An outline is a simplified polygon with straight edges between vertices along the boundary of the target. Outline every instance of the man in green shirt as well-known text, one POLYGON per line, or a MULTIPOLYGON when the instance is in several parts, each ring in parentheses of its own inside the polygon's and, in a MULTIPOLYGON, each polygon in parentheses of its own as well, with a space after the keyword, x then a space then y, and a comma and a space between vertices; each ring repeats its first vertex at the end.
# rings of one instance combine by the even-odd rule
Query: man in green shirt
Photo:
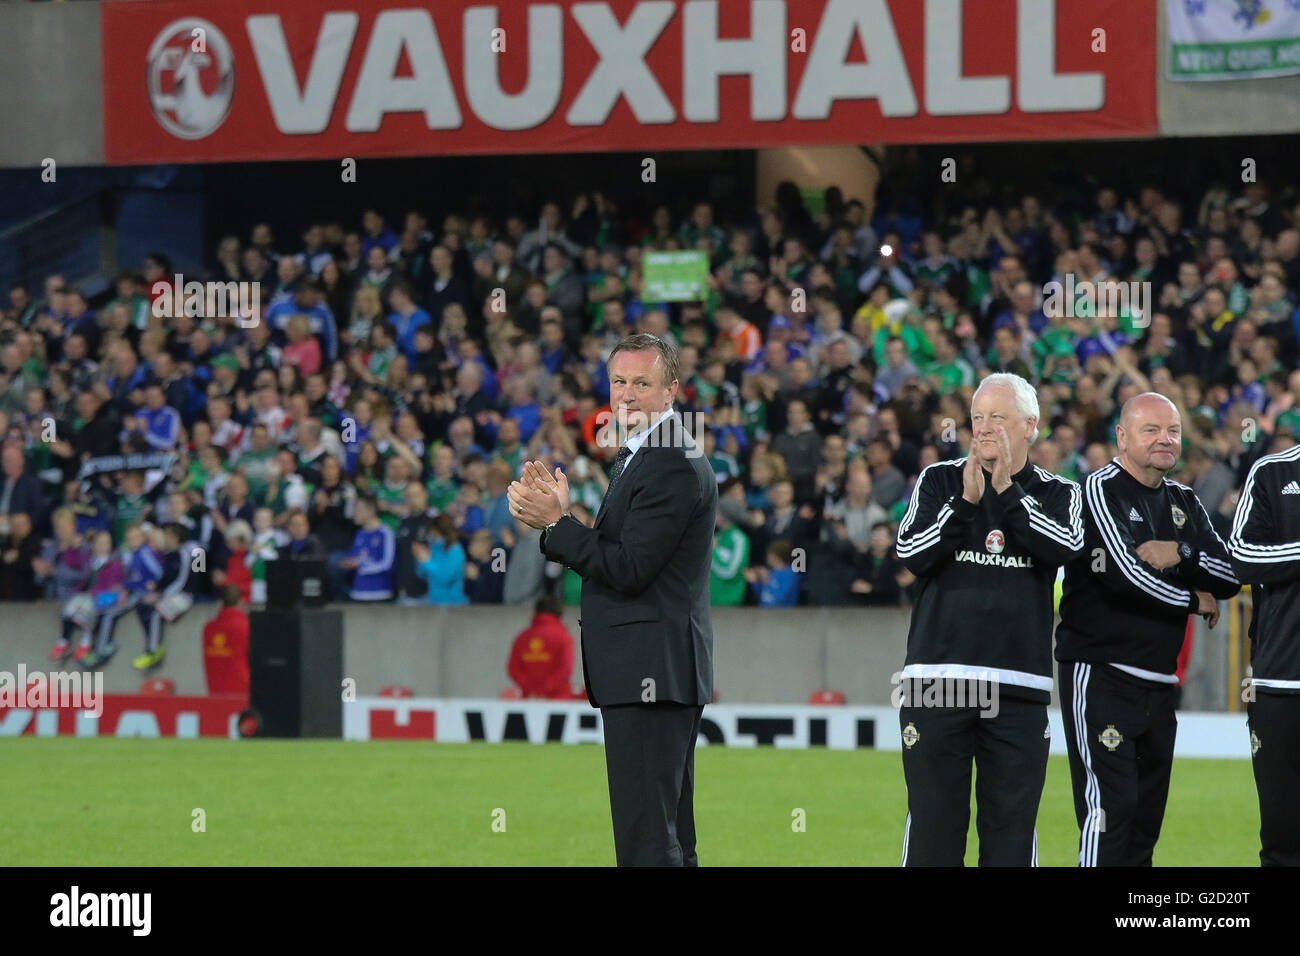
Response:
POLYGON ((124 272, 119 274, 116 280, 117 297, 110 301, 105 308, 105 314, 111 314, 113 308, 118 305, 124 305, 127 309, 132 327, 144 331, 148 326, 150 315, 149 299, 141 293, 141 278, 134 273, 124 272))
POLYGON ((975 380, 974 372, 969 363, 959 357, 957 339, 953 332, 943 329, 936 336, 934 345, 935 353, 934 361, 923 366, 922 375, 929 380, 940 394, 945 394, 967 385, 973 385, 975 380))
POLYGON ((116 497, 112 529, 114 546, 120 546, 123 542, 127 527, 146 518, 151 508, 151 503, 144 491, 144 473, 137 471, 123 473, 119 486, 119 491, 116 497))
POLYGON ((503 461, 509 466, 512 475, 519 475, 521 471, 524 448, 520 441, 520 434, 518 420, 511 418, 504 418, 498 431, 498 444, 493 456, 503 461))
POLYGON ((381 521, 397 533, 402 518, 406 516, 406 488, 409 478, 409 471, 406 460, 394 454, 385 464, 385 481, 379 485, 376 491, 376 499, 381 521))
POLYGON ((426 484, 430 506, 441 512, 456 498, 460 487, 455 474, 455 453, 450 445, 441 443, 433 446, 430 455, 432 473, 426 484))
POLYGON ((253 425, 250 435, 250 447, 239 455, 237 462, 237 470, 243 474, 249 486, 250 499, 260 503, 265 501, 269 485, 273 477, 271 473, 277 450, 271 443, 267 426, 259 421, 253 425))
POLYGON ((716 606, 737 606, 743 602, 746 586, 744 571, 749 565, 750 543, 747 537, 728 516, 721 503, 716 513, 714 546, 710 574, 710 602, 716 606))

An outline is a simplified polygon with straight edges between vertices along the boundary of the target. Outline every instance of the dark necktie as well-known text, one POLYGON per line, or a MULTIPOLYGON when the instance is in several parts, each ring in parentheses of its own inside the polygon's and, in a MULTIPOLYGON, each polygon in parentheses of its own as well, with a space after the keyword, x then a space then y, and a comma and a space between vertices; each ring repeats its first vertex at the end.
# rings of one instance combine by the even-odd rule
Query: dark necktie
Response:
POLYGON ((633 451, 625 444, 619 448, 616 455, 608 486, 602 501, 602 507, 612 494, 625 468, 626 463, 633 451))

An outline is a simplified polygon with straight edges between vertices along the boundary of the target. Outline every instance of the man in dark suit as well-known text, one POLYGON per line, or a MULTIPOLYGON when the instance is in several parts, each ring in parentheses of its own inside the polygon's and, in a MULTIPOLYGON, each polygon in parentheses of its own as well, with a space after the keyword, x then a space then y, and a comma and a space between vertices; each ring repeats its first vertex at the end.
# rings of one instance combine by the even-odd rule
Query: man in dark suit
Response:
POLYGON ((9 443, 5 445, 0 458, 0 523, 5 525, 3 533, 9 534, 7 524, 9 516, 20 513, 28 514, 34 528, 43 529, 47 510, 39 479, 26 470, 26 463, 20 444, 9 443))
POLYGON ((622 339, 610 356, 608 367, 619 448, 606 495, 591 529, 569 515, 569 486, 560 468, 551 476, 540 462, 529 462, 507 492, 512 512, 525 523, 544 530, 541 546, 546 556, 576 570, 583 579, 580 623, 584 677, 590 703, 601 709, 617 862, 621 865, 697 866, 693 809, 693 756, 703 708, 713 695, 713 639, 709 610, 709 576, 717 495, 716 480, 702 452, 671 406, 679 388, 677 350, 671 343, 644 333, 622 339))

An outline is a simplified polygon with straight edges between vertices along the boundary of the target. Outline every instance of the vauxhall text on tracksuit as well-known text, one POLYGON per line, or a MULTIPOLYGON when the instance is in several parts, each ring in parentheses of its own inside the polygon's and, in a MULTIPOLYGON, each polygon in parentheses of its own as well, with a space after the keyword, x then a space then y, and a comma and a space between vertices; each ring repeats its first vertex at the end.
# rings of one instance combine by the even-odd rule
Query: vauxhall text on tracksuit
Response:
POLYGON ((1247 708, 1253 767, 1260 805, 1261 864, 1300 866, 1300 610, 1300 445, 1260 459, 1250 470, 1239 501, 1228 544, 1232 566, 1242 583, 1251 586, 1253 607, 1250 636, 1252 673, 1247 708))
POLYGON ((1150 865, 1164 814, 1176 735, 1177 661, 1185 636, 1188 616, 1200 606, 1196 591, 1206 591, 1222 601, 1240 590, 1225 547, 1192 489, 1166 478, 1154 489, 1132 476, 1115 460, 1089 475, 1084 483, 1086 551, 1066 568, 1056 653, 1060 666, 1060 693, 1077 820, 1081 830, 1080 866, 1150 865), (1181 563, 1160 571, 1138 558, 1137 549, 1148 541, 1178 541, 1181 563))
POLYGON ((900 713, 908 804, 902 864, 962 866, 968 829, 972 759, 978 769, 976 788, 980 865, 1036 866, 1036 815, 1045 776, 1049 747, 1047 708, 1053 684, 1051 645, 1054 620, 1053 593, 1058 567, 1080 554, 1084 543, 1080 486, 1029 464, 1013 475, 1010 487, 997 494, 986 470, 984 494, 978 506, 963 499, 964 459, 933 464, 922 471, 898 533, 897 554, 918 579, 903 678, 906 691, 900 713), (976 697, 996 701, 996 710, 948 700, 948 706, 919 706, 937 686, 981 688, 976 697))

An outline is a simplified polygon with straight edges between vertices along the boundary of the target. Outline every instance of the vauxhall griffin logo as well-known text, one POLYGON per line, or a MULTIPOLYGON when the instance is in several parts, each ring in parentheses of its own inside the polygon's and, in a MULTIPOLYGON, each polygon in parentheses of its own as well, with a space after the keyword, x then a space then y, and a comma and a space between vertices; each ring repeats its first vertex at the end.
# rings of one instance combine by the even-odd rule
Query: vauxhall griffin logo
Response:
POLYGON ((230 110, 234 89, 234 68, 232 47, 222 33, 210 22, 197 18, 184 18, 173 22, 164 28, 155 39, 148 54, 147 71, 148 94, 155 117, 166 130, 178 138, 193 140, 205 138, 221 126, 230 110))

